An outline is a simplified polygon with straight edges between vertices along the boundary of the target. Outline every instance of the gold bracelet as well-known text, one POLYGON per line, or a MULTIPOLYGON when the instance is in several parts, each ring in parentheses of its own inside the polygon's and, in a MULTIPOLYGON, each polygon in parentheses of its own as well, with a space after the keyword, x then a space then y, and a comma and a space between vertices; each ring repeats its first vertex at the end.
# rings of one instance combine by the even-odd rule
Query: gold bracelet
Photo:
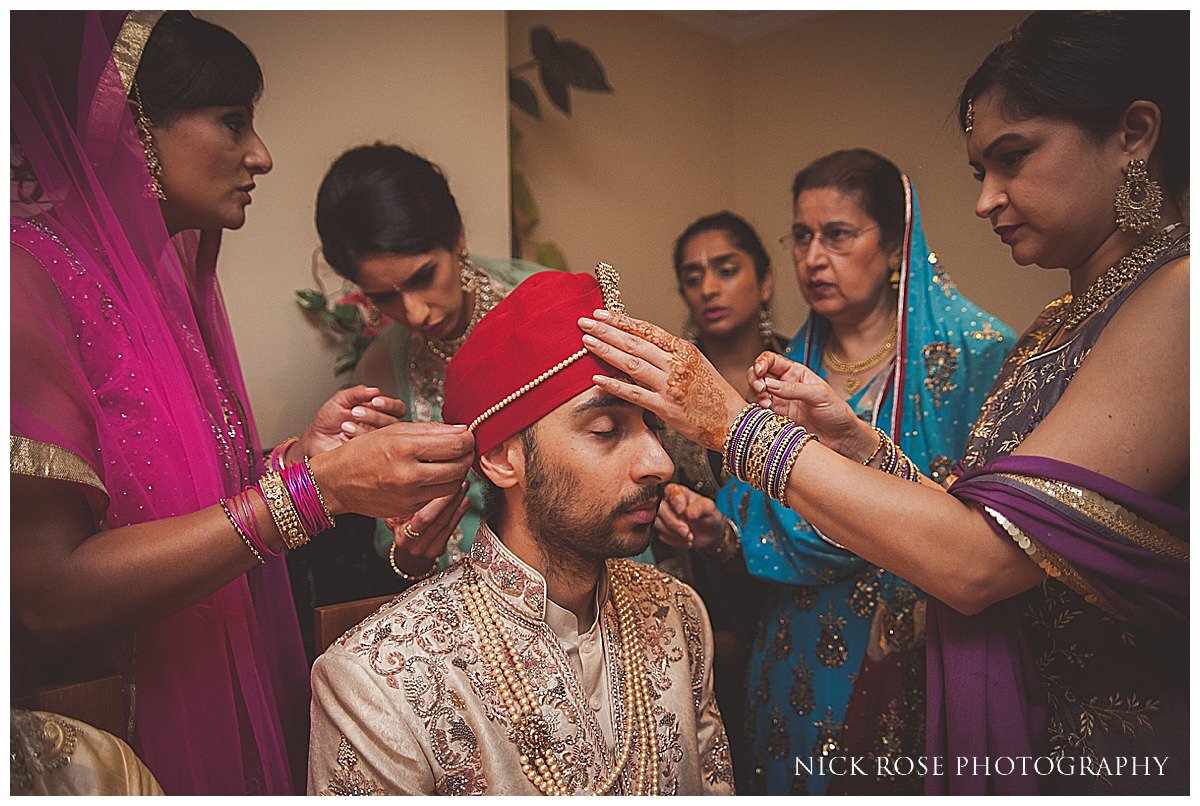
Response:
POLYGON ((865 466, 870 465, 873 460, 878 456, 884 447, 885 441, 889 439, 886 433, 881 429, 877 427, 874 427, 874 431, 878 434, 879 440, 875 448, 865 461, 861 464, 865 466))
POLYGON ((325 515, 329 522, 329 528, 336 528, 336 522, 326 504, 310 464, 309 457, 305 456, 303 459, 308 475, 319 503, 325 515))
POLYGON ((725 517, 725 524, 722 539, 716 548, 708 552, 701 553, 704 558, 720 564, 725 564, 737 554, 740 547, 740 532, 731 519, 725 517))
POLYGON ((243 542, 260 564, 266 564, 266 561, 255 547, 236 521, 225 499, 221 499, 220 504, 233 528, 243 542))
POLYGON ((389 549, 388 557, 391 568, 397 576, 406 581, 413 582, 417 582, 422 581, 431 577, 438 571, 436 559, 428 571, 421 575, 411 575, 402 570, 397 564, 395 558, 395 542, 393 541, 389 549))
POLYGON ((281 477, 277 472, 268 471, 259 479, 259 487, 276 526, 287 548, 296 549, 309 542, 310 537, 304 530, 300 517, 281 477))

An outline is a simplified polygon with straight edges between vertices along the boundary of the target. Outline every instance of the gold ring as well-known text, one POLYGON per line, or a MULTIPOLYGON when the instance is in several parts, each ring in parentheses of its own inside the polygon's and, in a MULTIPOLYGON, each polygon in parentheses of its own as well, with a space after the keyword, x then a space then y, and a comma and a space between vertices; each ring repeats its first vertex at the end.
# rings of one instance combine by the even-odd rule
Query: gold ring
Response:
POLYGON ((411 540, 414 540, 420 537, 420 533, 412 528, 410 522, 406 522, 402 529, 402 533, 411 540))

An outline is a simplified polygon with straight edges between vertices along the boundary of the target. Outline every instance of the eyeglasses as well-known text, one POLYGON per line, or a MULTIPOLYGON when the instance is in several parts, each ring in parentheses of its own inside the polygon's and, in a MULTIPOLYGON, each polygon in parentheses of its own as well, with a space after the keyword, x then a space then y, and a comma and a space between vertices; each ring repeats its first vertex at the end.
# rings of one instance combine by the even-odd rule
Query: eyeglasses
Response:
POLYGON ((859 237, 865 233, 878 228, 877 224, 855 230, 839 225, 825 225, 818 235, 805 226, 795 225, 790 232, 779 238, 779 243, 786 246, 790 244, 794 252, 801 254, 807 252, 815 237, 831 253, 844 254, 850 251, 859 237))

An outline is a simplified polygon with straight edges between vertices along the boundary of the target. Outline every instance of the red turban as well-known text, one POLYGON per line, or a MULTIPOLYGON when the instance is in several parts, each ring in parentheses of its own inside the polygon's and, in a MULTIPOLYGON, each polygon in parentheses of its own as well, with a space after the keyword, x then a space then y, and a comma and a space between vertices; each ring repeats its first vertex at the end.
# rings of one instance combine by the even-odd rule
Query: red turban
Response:
POLYGON ((464 344, 458 349, 446 369, 442 414, 445 423, 473 425, 477 457, 534 423, 570 399, 594 386, 592 375, 615 375, 613 368, 585 350, 577 320, 606 305, 599 284, 591 275, 545 270, 527 278, 480 320, 464 344))

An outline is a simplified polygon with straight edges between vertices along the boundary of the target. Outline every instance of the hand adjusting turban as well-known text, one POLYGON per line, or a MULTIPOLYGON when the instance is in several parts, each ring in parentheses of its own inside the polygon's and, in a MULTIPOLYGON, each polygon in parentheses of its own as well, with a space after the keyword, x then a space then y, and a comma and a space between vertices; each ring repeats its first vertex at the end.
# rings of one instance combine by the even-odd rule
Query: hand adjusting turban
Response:
POLYGON ((551 271, 536 273, 521 283, 481 319, 447 366, 444 385, 443 421, 469 425, 474 433, 478 457, 594 385, 592 375, 614 376, 616 370, 584 349, 577 321, 601 307, 623 312, 617 287, 617 272, 605 264, 598 264, 597 280, 590 275, 551 271))

